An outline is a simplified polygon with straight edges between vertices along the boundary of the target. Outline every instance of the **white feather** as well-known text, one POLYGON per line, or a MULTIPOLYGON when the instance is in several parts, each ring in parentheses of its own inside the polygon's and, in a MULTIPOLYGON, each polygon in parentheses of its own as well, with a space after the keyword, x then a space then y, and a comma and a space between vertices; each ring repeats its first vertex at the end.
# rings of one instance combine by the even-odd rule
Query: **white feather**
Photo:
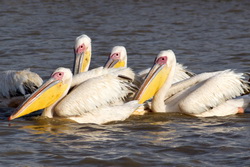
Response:
POLYGON ((205 117, 220 116, 224 116, 233 115, 238 113, 239 107, 243 107, 241 108, 246 109, 250 102, 250 96, 246 95, 245 96, 234 98, 236 99, 231 99, 226 101, 223 103, 222 103, 216 107, 212 109, 199 114, 195 114, 194 116, 201 117, 205 117))
MULTIPOLYGON (((200 74, 188 79, 186 79, 171 86, 170 85, 173 81, 174 75, 172 75, 174 72, 173 67, 168 78, 161 88, 158 91, 155 95, 152 102, 151 109, 155 112, 180 112, 195 116, 222 116, 234 114, 238 112, 242 108, 246 108, 249 103, 249 95, 248 98, 242 96, 244 93, 249 92, 250 87, 246 82, 242 81, 243 77, 243 73, 236 73, 231 70, 220 71, 216 72, 200 74)), ((164 55, 170 60, 175 60, 175 54, 164 55)), ((175 62, 173 61, 172 62, 171 66, 175 67, 175 62)), ((170 51, 165 53, 171 53, 170 51)))
MULTIPOLYGON (((165 95, 165 100, 178 93, 179 92, 183 91, 199 83, 203 82, 212 77, 223 72, 223 71, 219 71, 215 72, 209 72, 196 75, 188 79, 184 79, 183 81, 177 83, 173 83, 171 87, 167 92, 165 95)), ((225 70, 225 71, 229 71, 230 70, 225 70)))
POLYGON ((68 117, 68 119, 70 119, 79 123, 88 123, 103 124, 114 121, 122 121, 128 118, 128 117, 141 105, 137 103, 139 102, 135 100, 126 103, 122 105, 114 106, 107 107, 107 106, 99 108, 98 110, 94 110, 90 112, 84 113, 84 115, 80 116, 72 117, 68 117))
POLYGON ((29 69, 25 69, 27 70, 17 71, 13 70, 5 71, 0 73, 0 97, 9 98, 12 96, 15 96, 21 93, 23 95, 27 94, 26 93, 25 90, 25 86, 27 86, 30 84, 32 84, 37 87, 41 86, 43 81, 36 73, 29 71, 29 69))
MULTIPOLYGON (((196 85, 194 90, 191 91, 188 96, 183 99, 179 104, 180 109, 184 112, 190 114, 194 115, 197 114, 207 111, 218 106, 228 100, 236 97, 239 96, 244 93, 244 85, 240 80, 242 74, 238 74, 233 72, 234 71, 224 71, 206 80, 206 82, 202 82, 196 85)), ((193 89, 192 86, 191 89, 193 89)))
POLYGON ((175 73, 173 81, 173 84, 186 79, 190 78, 191 76, 190 77, 191 73, 193 75, 195 74, 193 73, 186 68, 188 67, 181 65, 183 64, 177 63, 176 62, 175 73))
POLYGON ((104 106, 122 101, 124 101, 124 99, 131 91, 130 85, 130 81, 126 81, 125 79, 118 77, 121 75, 125 76, 129 78, 135 76, 131 69, 125 68, 120 69, 112 69, 113 73, 111 73, 97 77, 92 78, 85 81, 76 87, 65 97, 56 105, 55 110, 57 115, 65 117, 72 116, 76 116, 85 114, 87 112, 97 109, 102 106, 104 106))
POLYGON ((78 74, 74 75, 72 79, 71 87, 77 86, 78 85, 87 80, 95 77, 99 77, 99 76, 111 73, 117 73, 115 74, 125 75, 131 78, 132 79, 134 79, 134 75, 133 71, 129 68, 109 68, 109 69, 101 67, 99 67, 94 69, 78 74))
POLYGON ((57 114, 60 116, 70 116, 81 115, 89 111, 94 110, 102 106, 114 103, 121 100, 127 96, 129 91, 129 90, 126 83, 119 79, 115 76, 111 74, 107 74, 102 76, 87 80, 81 84, 73 90, 57 105, 55 109, 57 114))

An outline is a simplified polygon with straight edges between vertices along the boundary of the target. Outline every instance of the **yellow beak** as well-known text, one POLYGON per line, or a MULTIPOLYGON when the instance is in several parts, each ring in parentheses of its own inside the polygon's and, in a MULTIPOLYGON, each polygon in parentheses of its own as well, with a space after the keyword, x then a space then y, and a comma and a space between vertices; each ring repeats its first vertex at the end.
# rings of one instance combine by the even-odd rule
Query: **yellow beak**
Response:
POLYGON ((9 118, 9 120, 12 120, 17 118, 31 113, 38 110, 43 109, 53 104, 62 96, 64 92, 68 89, 69 85, 65 84, 63 84, 61 80, 57 80, 53 78, 51 78, 44 84, 27 98, 17 109, 9 118))
POLYGON ((125 67, 125 61, 122 60, 109 58, 107 62, 105 63, 104 68, 116 68, 125 67))
POLYGON ((155 64, 151 69, 145 79, 139 90, 135 96, 135 98, 134 99, 139 101, 139 104, 141 104, 145 102, 147 100, 153 97, 157 92, 163 85, 167 79, 169 75, 171 68, 166 65, 163 65, 155 64))
POLYGON ((74 73, 74 75, 82 72, 88 71, 89 65, 90 65, 91 57, 91 53, 89 51, 85 51, 85 52, 79 54, 75 53, 75 60, 73 69, 74 73))

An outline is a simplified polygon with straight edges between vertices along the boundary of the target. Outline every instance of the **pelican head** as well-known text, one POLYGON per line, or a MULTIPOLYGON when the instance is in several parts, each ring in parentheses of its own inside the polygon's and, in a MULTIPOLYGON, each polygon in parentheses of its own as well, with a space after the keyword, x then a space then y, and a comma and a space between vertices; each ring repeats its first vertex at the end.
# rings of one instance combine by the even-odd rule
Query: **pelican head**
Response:
POLYGON ((73 70, 74 75, 79 73, 87 71, 89 67, 91 59, 91 39, 86 35, 84 34, 76 38, 75 43, 74 52, 75 56, 75 60, 73 70))
POLYGON ((53 72, 50 79, 45 83, 41 86, 26 99, 16 110, 9 118, 9 120, 12 120, 17 118, 31 113, 35 111, 49 107, 53 105, 62 98, 66 95, 70 87, 70 85, 72 81, 72 74, 70 70, 70 69, 60 67, 53 72))
POLYGON ((120 46, 114 46, 112 50, 110 55, 105 65, 104 64, 104 68, 112 68, 127 67, 127 52, 125 48, 126 47, 120 46))
POLYGON ((153 97, 157 92, 163 85, 169 77, 170 71, 175 67, 175 63, 176 61, 174 52, 171 50, 167 50, 165 51, 161 51, 156 58, 153 66, 150 70, 145 79, 139 90, 135 96, 134 100, 139 100, 140 105, 141 104, 145 101, 153 97))

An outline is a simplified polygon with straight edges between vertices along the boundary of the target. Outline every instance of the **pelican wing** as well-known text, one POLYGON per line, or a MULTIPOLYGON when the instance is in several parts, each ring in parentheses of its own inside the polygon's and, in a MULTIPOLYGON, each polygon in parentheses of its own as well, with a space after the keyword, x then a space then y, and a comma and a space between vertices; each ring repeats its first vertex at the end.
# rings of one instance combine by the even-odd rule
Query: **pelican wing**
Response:
POLYGON ((234 99, 227 100, 227 101, 212 109, 208 111, 202 112, 204 113, 197 114, 194 116, 201 117, 205 117, 220 116, 224 116, 237 114, 238 112, 239 107, 243 107, 241 108, 246 109, 250 102, 250 96, 248 95, 243 95, 245 96, 238 97, 234 99))
POLYGON ((32 72, 28 69, 19 71, 11 70, 5 71, 0 73, 0 97, 9 98, 14 96, 23 95, 29 94, 35 91, 38 87, 42 85, 43 81, 37 73, 32 72))
MULTIPOLYGON (((173 84, 170 89, 166 92, 165 99, 165 101, 171 97, 179 92, 181 92, 202 82, 205 81, 210 78, 214 76, 223 72, 224 71, 218 71, 216 72, 211 72, 199 74, 192 77, 188 79, 184 79, 183 81, 173 84)), ((225 72, 228 71, 227 69, 225 72)))
POLYGON ((226 101, 230 99, 232 99, 243 94, 246 89, 248 89, 241 81, 242 74, 227 70, 220 73, 206 80, 206 82, 202 82, 190 88, 189 95, 182 100, 179 105, 179 106, 183 112, 193 115, 202 113, 203 112, 210 110, 218 106, 226 101))
POLYGON ((90 112, 85 113, 84 116, 77 116, 69 117, 69 119, 73 120, 79 123, 88 123, 103 124, 114 121, 122 121, 128 118, 128 117, 141 105, 137 103, 139 102, 135 100, 126 103, 122 105, 107 107, 107 106, 99 108, 98 110, 94 110, 90 112))
POLYGON ((189 78, 193 76, 195 76, 195 74, 187 69, 187 67, 182 65, 183 64, 177 63, 176 64, 175 71, 174 80, 173 78, 173 83, 177 83, 178 82, 189 78))
POLYGON ((119 73, 111 73, 90 79, 83 82, 74 89, 63 99, 59 102, 55 108, 57 115, 65 117, 76 116, 82 115, 90 111, 98 109, 100 107, 119 102, 124 100, 128 94, 132 93, 133 87, 130 79, 128 80, 123 77, 119 77, 119 74, 125 75, 125 73, 121 73, 127 71, 126 68, 119 73))

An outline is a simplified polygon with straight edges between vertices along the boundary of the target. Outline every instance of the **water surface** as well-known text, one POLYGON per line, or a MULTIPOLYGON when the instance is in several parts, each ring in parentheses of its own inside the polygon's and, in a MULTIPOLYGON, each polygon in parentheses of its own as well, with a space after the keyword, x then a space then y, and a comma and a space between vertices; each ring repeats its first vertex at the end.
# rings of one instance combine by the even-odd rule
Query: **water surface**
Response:
MULTIPOLYGON (((83 33, 92 37, 93 53, 90 69, 104 64, 113 46, 118 45, 124 45, 128 52, 128 65, 137 72, 151 66, 156 55, 162 50, 171 49, 176 53, 177 61, 185 65, 194 72, 198 73, 217 70, 232 69, 242 72, 249 72, 250 62, 250 24, 249 20, 250 12, 250 1, 224 0, 189 1, 179 0, 174 2, 162 0, 156 1, 143 0, 115 1, 81 1, 73 0, 63 1, 59 0, 47 1, 38 0, 33 2, 23 0, 19 1, 2 0, 0 7, 0 71, 13 69, 17 70, 28 68, 37 73, 46 80, 53 71, 60 66, 72 68, 73 60, 73 47, 75 38, 83 33)), ((249 166, 250 145, 248 139, 250 135, 250 114, 246 114, 217 118, 197 118, 180 114, 150 114, 143 116, 134 116, 123 122, 115 122, 104 125, 78 124, 64 120, 35 118, 25 117, 10 122, 6 119, 13 109, 1 109, 0 140, 0 166, 249 166)))

